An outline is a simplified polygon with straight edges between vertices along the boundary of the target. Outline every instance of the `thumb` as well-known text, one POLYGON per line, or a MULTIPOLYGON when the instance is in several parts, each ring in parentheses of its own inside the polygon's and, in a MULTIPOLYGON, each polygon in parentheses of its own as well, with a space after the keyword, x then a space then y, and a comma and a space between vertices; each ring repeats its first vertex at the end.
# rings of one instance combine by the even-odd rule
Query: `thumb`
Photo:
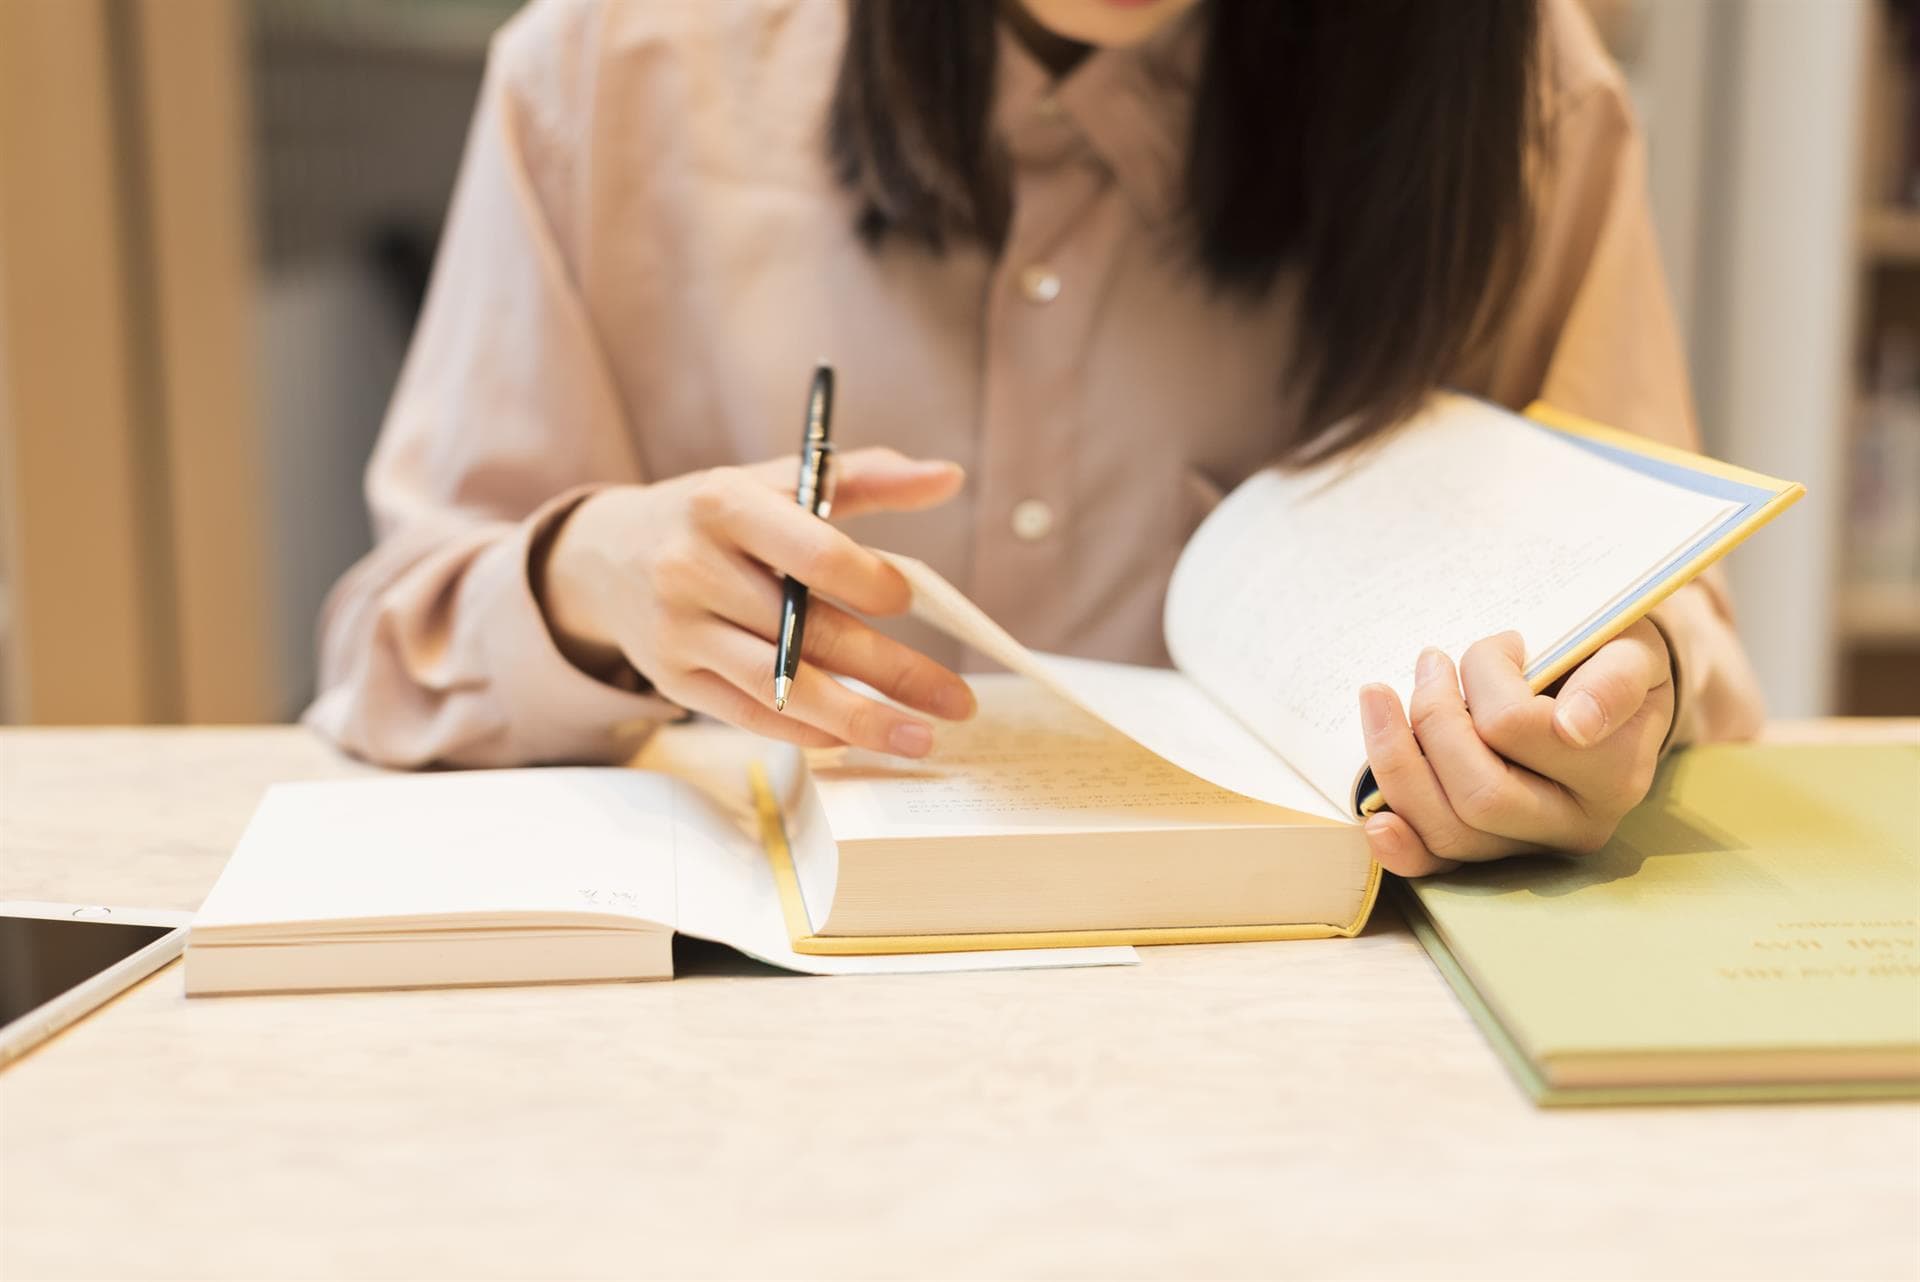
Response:
POLYGON ((1639 711, 1649 692, 1670 681, 1671 669, 1664 642, 1654 626, 1642 620, 1603 647, 1572 673, 1555 699, 1554 723, 1559 736, 1578 748, 1600 743, 1639 711))
POLYGON ((965 471, 952 461, 910 458, 889 447, 866 447, 836 457, 832 512, 836 518, 878 511, 915 511, 937 506, 954 496, 964 484, 965 471))

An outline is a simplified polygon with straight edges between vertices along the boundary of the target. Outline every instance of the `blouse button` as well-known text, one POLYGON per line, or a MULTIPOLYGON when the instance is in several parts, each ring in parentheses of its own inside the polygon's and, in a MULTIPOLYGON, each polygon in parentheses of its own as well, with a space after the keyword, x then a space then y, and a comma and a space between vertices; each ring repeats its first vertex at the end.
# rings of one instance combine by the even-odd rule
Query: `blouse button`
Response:
POLYGON ((1022 270, 1019 277, 1019 287, 1024 297, 1030 302, 1037 304, 1050 303, 1058 297, 1062 288, 1061 278, 1049 268, 1043 265, 1033 265, 1022 270))
POLYGON ((1015 505, 1011 513, 1011 526, 1014 534, 1023 541, 1032 542, 1043 539, 1052 531, 1055 520, 1053 509, 1044 501, 1037 499, 1026 499, 1015 505))

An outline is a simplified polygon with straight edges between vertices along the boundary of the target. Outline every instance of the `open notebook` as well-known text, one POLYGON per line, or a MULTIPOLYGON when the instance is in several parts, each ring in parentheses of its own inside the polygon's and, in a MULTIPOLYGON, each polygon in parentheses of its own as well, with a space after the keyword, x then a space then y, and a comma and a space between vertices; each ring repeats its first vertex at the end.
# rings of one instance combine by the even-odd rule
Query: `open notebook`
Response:
POLYGON ((1352 822, 1380 804, 1364 759, 1356 693, 1366 682, 1386 682, 1408 699, 1417 654, 1429 644, 1456 656, 1481 637, 1516 628, 1525 640, 1530 683, 1542 690, 1801 496, 1803 488, 1534 405, 1524 417, 1472 398, 1446 393, 1384 439, 1347 456, 1292 473, 1270 468, 1244 482, 1202 523, 1177 562, 1163 616, 1172 671, 1030 652, 926 564, 901 556, 891 558, 913 586, 915 615, 1014 672, 1025 675, 1193 775, 1250 798, 1310 814, 1352 822))

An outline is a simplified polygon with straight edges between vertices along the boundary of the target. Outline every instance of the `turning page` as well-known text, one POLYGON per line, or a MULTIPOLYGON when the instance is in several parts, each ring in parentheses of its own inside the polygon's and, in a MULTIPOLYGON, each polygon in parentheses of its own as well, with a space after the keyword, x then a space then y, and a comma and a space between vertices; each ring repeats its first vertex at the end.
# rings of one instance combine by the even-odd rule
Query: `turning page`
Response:
POLYGON ((1803 494, 1802 487, 1620 433, 1538 405, 1525 417, 1465 396, 1442 394, 1385 438, 1312 468, 1262 471, 1237 488, 1201 525, 1174 568, 1163 622, 1174 671, 1030 652, 928 565, 883 552, 911 583, 915 616, 1017 673, 1030 677, 1180 767, 1225 789, 1303 813, 1353 821, 1361 811, 1366 773, 1357 702, 1361 685, 1383 681, 1408 700, 1416 657, 1429 644, 1456 657, 1485 636, 1513 629, 1525 640, 1528 680, 1539 690, 1803 494))
POLYGON ((1165 611, 1166 641, 1176 664, 1202 690, 1293 766, 1342 813, 1352 813, 1364 760, 1356 696, 1364 683, 1385 682, 1407 700, 1419 651, 1433 645, 1455 657, 1484 636, 1511 629, 1523 636, 1530 668, 1608 620, 1710 532, 1741 512, 1741 503, 1624 467, 1524 418, 1470 398, 1446 395, 1376 445, 1301 471, 1264 470, 1235 490, 1200 527, 1177 563, 1165 611))
POLYGON ((913 558, 882 552, 912 586, 914 616, 1008 668, 1037 682, 1157 755, 1208 782, 1250 798, 1320 818, 1343 820, 1349 818, 1182 673, 1172 670, 1051 655, 1028 650, 932 568, 913 558))

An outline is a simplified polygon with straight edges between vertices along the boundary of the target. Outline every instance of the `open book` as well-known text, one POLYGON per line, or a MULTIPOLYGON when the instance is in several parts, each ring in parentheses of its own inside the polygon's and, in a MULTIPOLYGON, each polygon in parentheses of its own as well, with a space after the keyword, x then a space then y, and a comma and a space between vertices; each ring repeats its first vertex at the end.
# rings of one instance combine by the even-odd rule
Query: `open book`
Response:
POLYGON ((980 704, 974 719, 941 729, 931 756, 914 762, 850 748, 812 751, 802 772, 782 785, 766 780, 766 833, 797 953, 817 955, 1350 936, 1363 928, 1380 882, 1362 832, 1350 824, 1253 799, 1191 774, 1024 676, 991 673, 970 679, 980 704))
POLYGON ((982 709, 973 723, 941 729, 931 757, 912 763, 841 749, 814 753, 788 800, 775 858, 794 950, 813 955, 1126 942, 1140 944, 1353 935, 1364 926, 1380 877, 1355 821, 1379 803, 1365 764, 1356 693, 1368 681, 1393 683, 1405 699, 1420 648, 1433 644, 1455 655, 1483 636, 1518 628, 1534 688, 1545 687, 1799 496, 1802 489, 1535 407, 1527 417, 1449 394, 1379 442, 1308 470, 1260 472, 1232 493, 1203 523, 1178 560, 1163 617, 1172 671, 1030 652, 924 563, 892 556, 914 590, 913 613, 1019 676, 975 680, 982 709))
POLYGON ((642 759, 655 769, 575 768, 480 771, 276 785, 269 790, 194 923, 186 952, 186 988, 194 994, 652 979, 672 976, 674 933, 710 939, 787 969, 826 974, 1126 964, 1135 958, 1129 947, 919 953, 902 956, 800 956, 791 949, 779 892, 747 793, 748 766, 761 760, 766 747, 742 732, 710 725, 665 728, 642 759))
POLYGON ((1364 758, 1356 694, 1369 681, 1391 684, 1406 700, 1419 651, 1433 645, 1455 656, 1484 636, 1515 628, 1524 637, 1530 683, 1542 690, 1802 495, 1803 488, 1535 406, 1524 417, 1472 398, 1446 394, 1378 442, 1309 469, 1261 471, 1239 487, 1203 522, 1176 563, 1163 618, 1173 670, 1091 661, 1028 651, 932 569, 907 557, 891 557, 913 587, 915 615, 1014 672, 1027 676, 1171 763, 1232 793, 1309 814, 1353 822, 1379 804, 1364 758))

